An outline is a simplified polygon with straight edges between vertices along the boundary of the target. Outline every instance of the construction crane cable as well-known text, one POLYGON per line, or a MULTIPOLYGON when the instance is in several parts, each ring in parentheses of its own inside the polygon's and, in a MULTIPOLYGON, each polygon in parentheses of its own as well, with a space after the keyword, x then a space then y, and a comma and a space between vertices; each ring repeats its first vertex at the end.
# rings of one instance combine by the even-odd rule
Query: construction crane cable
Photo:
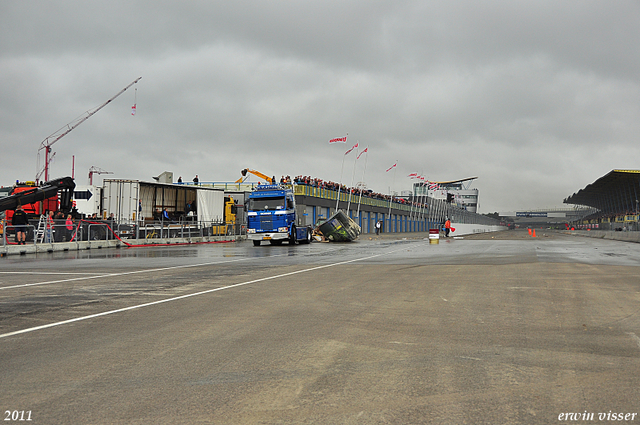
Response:
POLYGON ((102 104, 95 108, 89 110, 77 118, 61 128, 43 140, 38 151, 38 169, 39 167, 39 159, 40 151, 45 150, 44 168, 36 174, 36 181, 39 181, 41 176, 44 174, 44 180, 49 181, 49 163, 52 158, 51 146, 53 145, 63 137, 85 121, 107 105, 123 93, 130 87, 138 82, 143 77, 139 77, 115 95, 102 104))

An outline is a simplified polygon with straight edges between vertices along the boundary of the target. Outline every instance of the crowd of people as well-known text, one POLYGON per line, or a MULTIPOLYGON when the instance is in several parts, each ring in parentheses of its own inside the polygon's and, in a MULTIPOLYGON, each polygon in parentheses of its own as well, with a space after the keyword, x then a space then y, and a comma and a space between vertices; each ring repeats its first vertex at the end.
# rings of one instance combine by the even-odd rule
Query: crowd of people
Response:
MULTIPOLYGON (((74 219, 72 214, 65 214, 61 211, 46 211, 44 215, 44 231, 42 235, 42 241, 46 243, 57 242, 71 241, 76 239, 83 240, 81 236, 76 233, 80 232, 87 239, 86 234, 89 224, 104 224, 112 228, 116 225, 113 212, 105 221, 96 214, 80 219, 74 219), (86 226, 81 225, 82 222, 86 222, 86 226)), ((37 228, 36 220, 30 221, 22 206, 18 205, 14 211, 12 218, 11 223, 15 230, 15 242, 19 245, 26 245, 27 233, 34 232, 37 228)), ((102 229, 98 226, 91 229, 90 239, 98 239, 104 236, 106 229, 102 229), (98 236, 98 232, 103 233, 98 236)))
MULTIPOLYGON (((409 199, 375 192, 371 189, 355 188, 351 188, 343 184, 330 181, 326 181, 308 176, 297 176, 293 179, 289 176, 282 176, 280 180, 280 184, 289 184, 304 185, 312 187, 337 191, 339 190, 342 193, 351 193, 352 195, 359 196, 362 192, 362 196, 365 197, 387 201, 391 200, 392 202, 402 204, 411 205, 412 203, 409 199)), ((423 203, 413 201, 413 206, 420 207, 424 206, 423 203)))

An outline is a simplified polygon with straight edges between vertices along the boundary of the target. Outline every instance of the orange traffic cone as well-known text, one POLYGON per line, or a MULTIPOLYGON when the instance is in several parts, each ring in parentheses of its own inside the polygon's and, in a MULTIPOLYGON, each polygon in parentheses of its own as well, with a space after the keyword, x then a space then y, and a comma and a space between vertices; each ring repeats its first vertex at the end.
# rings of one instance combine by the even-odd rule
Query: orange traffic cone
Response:
POLYGON ((532 232, 532 237, 536 238, 534 237, 536 237, 536 233, 534 228, 532 232))

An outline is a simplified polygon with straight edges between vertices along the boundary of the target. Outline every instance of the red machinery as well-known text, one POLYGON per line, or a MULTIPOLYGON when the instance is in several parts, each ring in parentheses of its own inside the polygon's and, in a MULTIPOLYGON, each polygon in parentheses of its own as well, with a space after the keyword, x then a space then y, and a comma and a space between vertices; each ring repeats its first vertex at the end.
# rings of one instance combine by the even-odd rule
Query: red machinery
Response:
POLYGON ((71 177, 63 177, 63 178, 52 180, 39 186, 33 182, 17 183, 8 196, 0 199, 0 212, 6 211, 5 217, 10 224, 15 208, 19 205, 21 205, 30 218, 36 218, 48 211, 55 211, 60 210, 66 213, 71 212, 73 205, 72 197, 75 184, 71 177))

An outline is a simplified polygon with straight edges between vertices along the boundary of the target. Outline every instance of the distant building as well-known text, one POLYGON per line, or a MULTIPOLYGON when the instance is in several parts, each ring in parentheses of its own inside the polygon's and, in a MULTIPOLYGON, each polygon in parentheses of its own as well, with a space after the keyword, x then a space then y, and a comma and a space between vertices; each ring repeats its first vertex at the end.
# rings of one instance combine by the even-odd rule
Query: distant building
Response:
POLYGON ((439 182, 420 182, 413 185, 414 196, 419 197, 426 195, 433 199, 449 201, 458 207, 473 213, 477 213, 478 201, 478 189, 470 189, 471 183, 478 177, 471 177, 459 180, 439 182))

